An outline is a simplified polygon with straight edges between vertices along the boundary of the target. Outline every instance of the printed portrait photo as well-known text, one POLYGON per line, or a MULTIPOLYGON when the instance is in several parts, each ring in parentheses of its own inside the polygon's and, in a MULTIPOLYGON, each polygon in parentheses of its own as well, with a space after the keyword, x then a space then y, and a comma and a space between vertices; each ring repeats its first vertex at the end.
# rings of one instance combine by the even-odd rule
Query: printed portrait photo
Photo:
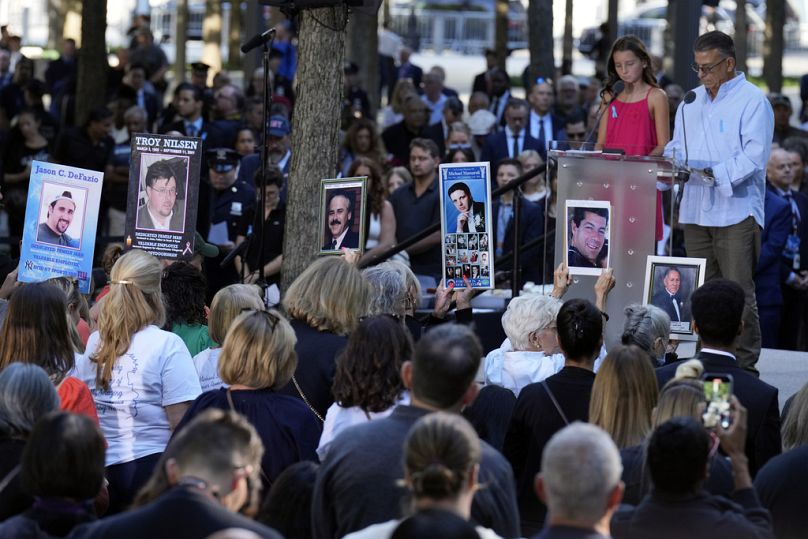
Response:
POLYGON ((609 254, 611 209, 610 202, 604 201, 567 200, 566 204, 565 237, 565 249, 567 253, 567 261, 570 274, 599 275, 603 269, 609 267, 609 254))
POLYGON ((322 203, 321 226, 322 233, 321 242, 321 253, 340 253, 342 248, 355 249, 363 248, 364 230, 364 213, 365 179, 352 179, 348 181, 342 180, 323 180, 321 196, 322 203))
POLYGON ((36 242, 74 249, 81 249, 82 235, 87 207, 87 189, 43 181, 40 203, 36 238, 36 242))
POLYGON ((663 310, 670 317, 672 338, 683 340, 695 340, 696 337, 692 327, 692 316, 690 299, 693 291, 703 284, 706 259, 663 257, 648 256, 646 271, 646 280, 644 290, 644 304, 651 304, 663 310))
POLYGON ((167 157, 163 154, 141 153, 140 176, 136 228, 150 230, 183 233, 185 229, 186 198, 189 164, 190 159, 186 157, 167 157))

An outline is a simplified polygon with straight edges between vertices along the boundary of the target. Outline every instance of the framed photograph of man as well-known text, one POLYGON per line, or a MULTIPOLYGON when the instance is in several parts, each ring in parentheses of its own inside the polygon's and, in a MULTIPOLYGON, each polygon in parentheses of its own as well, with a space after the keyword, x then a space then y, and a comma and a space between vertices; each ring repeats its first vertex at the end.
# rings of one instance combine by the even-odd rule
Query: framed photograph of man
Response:
POLYGON ((164 154, 141 153, 140 184, 136 222, 136 229, 176 232, 180 233, 184 232, 185 224, 186 198, 189 163, 189 157, 171 157, 164 154))
POLYGON ((706 259, 673 257, 647 256, 646 271, 643 299, 643 305, 651 304, 665 311, 671 319, 671 338, 681 340, 697 340, 697 336, 693 330, 690 298, 694 290, 704 283, 706 259))
POLYGON ((610 227, 612 214, 610 201, 574 200, 567 200, 565 207, 564 249, 567 253, 567 262, 570 274, 587 275, 600 275, 605 268, 609 267, 610 249, 610 227))
MULTIPOLYGON (((442 235, 445 243, 453 239, 452 246, 456 253, 455 279, 447 279, 446 286, 452 284, 456 288, 466 288, 464 277, 468 279, 472 288, 488 289, 493 288, 493 269, 490 265, 484 273, 478 261, 483 252, 487 253, 486 260, 493 265, 493 255, 490 251, 491 245, 489 238, 492 228, 490 213, 491 202, 489 162, 484 163, 470 163, 444 164, 439 167, 442 235), (478 264, 476 269, 472 269, 474 264, 478 264)), ((444 244, 443 266, 445 275, 451 275, 449 268, 453 266, 448 259, 449 255, 444 244)))
POLYGON ((320 254, 340 254, 343 248, 363 250, 365 241, 365 233, 366 191, 367 177, 359 178, 325 179, 321 181, 320 254))

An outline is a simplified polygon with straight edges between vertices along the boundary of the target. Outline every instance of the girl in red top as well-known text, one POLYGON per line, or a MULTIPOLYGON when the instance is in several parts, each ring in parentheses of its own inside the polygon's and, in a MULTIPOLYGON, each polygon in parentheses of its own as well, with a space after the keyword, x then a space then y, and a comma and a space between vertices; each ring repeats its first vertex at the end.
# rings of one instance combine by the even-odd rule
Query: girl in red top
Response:
MULTIPOLYGON (((599 126, 598 139, 598 147, 621 149, 628 155, 662 155, 665 146, 670 139, 669 104, 665 92, 659 88, 654 73, 651 59, 642 41, 635 36, 628 35, 617 39, 612 48, 607 67, 607 80, 601 94, 603 106, 612 101, 614 85, 620 80, 625 84, 624 89, 608 107, 599 126)), ((662 213, 661 194, 657 191, 656 234, 657 240, 662 239, 662 213)))

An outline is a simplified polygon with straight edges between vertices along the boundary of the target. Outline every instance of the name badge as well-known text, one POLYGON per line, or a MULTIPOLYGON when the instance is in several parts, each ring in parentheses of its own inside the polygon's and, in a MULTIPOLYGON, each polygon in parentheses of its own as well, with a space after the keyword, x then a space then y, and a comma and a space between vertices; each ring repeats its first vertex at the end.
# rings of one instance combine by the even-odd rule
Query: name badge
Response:
POLYGON ((232 215, 241 216, 242 214, 242 203, 240 202, 235 201, 231 203, 231 207, 230 214, 232 215))

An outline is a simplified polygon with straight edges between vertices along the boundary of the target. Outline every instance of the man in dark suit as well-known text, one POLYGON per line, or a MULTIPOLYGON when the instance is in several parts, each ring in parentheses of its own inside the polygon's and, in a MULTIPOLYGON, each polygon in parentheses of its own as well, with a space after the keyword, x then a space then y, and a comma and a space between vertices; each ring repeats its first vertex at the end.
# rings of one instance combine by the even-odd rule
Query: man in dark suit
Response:
POLYGON ((337 189, 330 192, 327 206, 326 223, 330 234, 326 234, 325 241, 321 249, 331 251, 338 251, 342 248, 359 249, 359 235, 353 231, 354 200, 351 192, 337 189))
POLYGON ((473 81, 472 92, 482 92, 490 96, 492 92, 491 89, 491 82, 490 80, 492 71, 496 66, 496 52, 491 49, 485 49, 486 71, 483 72, 476 75, 473 81))
POLYGON ((538 140, 532 137, 526 128, 529 111, 529 107, 526 101, 519 99, 512 99, 508 102, 504 115, 506 123, 506 129, 490 134, 485 140, 481 153, 481 161, 489 161, 493 167, 504 158, 516 159, 521 152, 530 149, 541 152, 541 146, 538 140))
POLYGON ((255 485, 260 485, 261 458, 264 452, 258 433, 243 417, 232 411, 209 409, 195 418, 180 432, 173 437, 169 446, 171 457, 164 462, 165 469, 153 472, 164 477, 168 487, 152 501, 131 511, 86 524, 74 530, 75 537, 92 539, 111 537, 122 539, 149 537, 170 537, 179 535, 189 537, 207 537, 222 529, 235 528, 248 530, 258 537, 269 539, 281 539, 276 531, 239 514, 239 510, 255 501, 255 485))
MULTIPOLYGON (((768 460, 781 452, 780 421, 777 389, 743 370, 735 357, 736 339, 743 330, 742 317, 744 306, 744 291, 736 282, 725 279, 715 279, 709 281, 693 292, 691 301, 694 331, 700 336, 701 349, 696 358, 702 361, 706 373, 731 374, 734 382, 733 392, 748 411, 748 424, 745 450, 751 472, 755 474, 768 460)), ((660 388, 673 377, 680 362, 676 362, 656 370, 660 388)))
POLYGON ((776 147, 771 153, 767 167, 768 190, 789 204, 791 209, 789 230, 782 256, 784 266, 783 287, 783 306, 778 345, 782 348, 793 350, 808 350, 808 196, 792 190, 795 174, 795 164, 798 160, 798 154, 776 147))
POLYGON ((176 131, 185 136, 197 137, 202 140, 203 151, 212 148, 232 146, 232 141, 226 141, 220 130, 204 118, 202 114, 204 105, 204 93, 201 88, 190 83, 185 82, 178 85, 174 92, 177 112, 181 119, 166 125, 162 128, 161 133, 176 131))
POLYGON ((790 205, 769 187, 766 191, 764 204, 765 226, 762 231, 760 254, 754 277, 756 298, 759 314, 762 338, 762 348, 779 348, 779 336, 783 296, 781 286, 783 284, 787 269, 783 259, 784 247, 792 225, 792 217, 790 205))
POLYGON ((485 232, 485 204, 482 202, 475 202, 467 184, 463 182, 455 182, 448 190, 448 195, 458 212, 456 233, 485 232))
POLYGON ((490 96, 488 110, 496 116, 497 120, 496 124, 498 130, 505 125, 506 121, 504 112, 508 103, 512 97, 510 89, 510 79, 508 73, 502 68, 496 67, 490 71, 490 87, 489 98, 490 96))
POLYGON ((691 315, 687 312, 686 303, 679 292, 681 287, 681 273, 679 269, 674 266, 670 266, 665 271, 662 282, 663 289, 653 295, 651 303, 665 311, 673 322, 690 322, 691 315))
POLYGON ((149 75, 146 68, 143 64, 134 63, 126 65, 126 74, 123 80, 124 85, 131 87, 135 92, 135 105, 139 106, 147 111, 149 128, 151 129, 160 111, 161 105, 160 101, 157 95, 147 90, 145 86, 145 83, 149 75))
POLYGON ((532 86, 528 95, 528 101, 531 106, 528 124, 529 134, 539 141, 540 147, 539 153, 546 162, 546 150, 549 142, 566 139, 564 130, 565 122, 563 118, 553 113, 552 108, 554 100, 554 92, 551 82, 543 79, 532 86))
POLYGON ((410 62, 410 58, 413 51, 408 47, 403 47, 400 51, 399 55, 400 63, 397 74, 397 80, 406 79, 411 79, 416 89, 420 92, 423 74, 422 68, 410 62))
POLYGON ((427 138, 434 141, 438 147, 438 152, 443 145, 442 130, 438 124, 432 128, 428 127, 429 110, 426 104, 418 97, 413 95, 407 98, 404 103, 403 112, 403 121, 392 125, 382 132, 382 137, 385 147, 394 157, 400 165, 408 165, 410 157, 410 143, 417 138, 427 138))

